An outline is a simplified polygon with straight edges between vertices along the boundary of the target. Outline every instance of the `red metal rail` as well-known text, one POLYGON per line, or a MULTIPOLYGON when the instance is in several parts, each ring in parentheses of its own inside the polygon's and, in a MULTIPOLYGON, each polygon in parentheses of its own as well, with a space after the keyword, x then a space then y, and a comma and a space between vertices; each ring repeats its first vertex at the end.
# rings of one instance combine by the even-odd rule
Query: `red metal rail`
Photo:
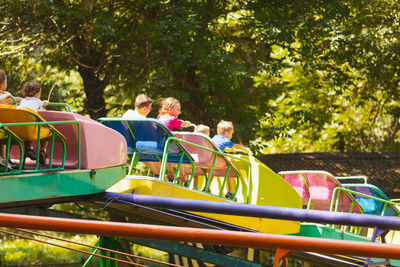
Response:
POLYGON ((16 228, 14 227, 33 229, 90 234, 99 234, 107 236, 132 237, 159 240, 194 242, 210 244, 217 244, 230 246, 260 248, 268 248, 292 251, 305 251, 310 252, 372 257, 391 259, 400 259, 400 246, 387 244, 338 240, 304 237, 288 236, 269 234, 214 230, 154 225, 149 225, 126 223, 95 221, 71 219, 48 217, 21 215, 0 213, 0 226, 16 228))

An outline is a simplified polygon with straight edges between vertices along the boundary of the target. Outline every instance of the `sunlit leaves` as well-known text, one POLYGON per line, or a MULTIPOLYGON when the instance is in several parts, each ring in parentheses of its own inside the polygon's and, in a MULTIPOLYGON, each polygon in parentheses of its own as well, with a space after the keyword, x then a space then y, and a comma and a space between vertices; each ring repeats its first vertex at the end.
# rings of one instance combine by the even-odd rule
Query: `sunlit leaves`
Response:
MULTIPOLYGON (((44 84, 44 94, 62 75, 74 81, 65 83, 67 92, 59 96, 73 103, 77 111, 87 112, 99 110, 112 116, 120 114, 132 105, 132 101, 139 92, 145 92, 155 99, 168 96, 177 97, 182 103, 182 118, 210 125, 213 130, 220 119, 232 120, 235 125, 234 141, 258 140, 252 144, 273 148, 262 152, 317 151, 350 151, 393 150, 398 148, 400 50, 399 37, 400 3, 392 0, 364 1, 315 0, 289 1, 130 1, 9 1, 3 0, 5 5, 0 5, 0 13, 7 23, 0 25, 2 56, 2 66, 9 69, 11 85, 21 86, 23 80, 39 77, 44 84), (80 73, 82 80, 76 78, 76 70, 80 73)), ((151 116, 156 116, 157 102, 151 116)))

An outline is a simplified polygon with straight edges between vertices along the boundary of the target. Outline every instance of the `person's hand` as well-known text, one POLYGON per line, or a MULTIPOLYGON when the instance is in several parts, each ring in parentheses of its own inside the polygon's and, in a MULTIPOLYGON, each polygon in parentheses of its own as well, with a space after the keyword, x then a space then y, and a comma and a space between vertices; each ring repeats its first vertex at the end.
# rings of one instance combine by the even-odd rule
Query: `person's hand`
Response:
POLYGON ((11 95, 9 92, 4 91, 4 92, 0 94, 0 100, 1 100, 5 99, 11 95))
POLYGON ((43 100, 42 102, 42 106, 48 106, 49 102, 48 100, 43 100))
POLYGON ((250 151, 248 148, 238 144, 233 144, 235 145, 231 147, 233 148, 229 148, 227 147, 225 148, 224 152, 231 153, 238 153, 249 154, 249 150, 250 151))
POLYGON ((185 127, 183 128, 190 127, 191 126, 191 122, 189 121, 183 121, 181 125, 181 127, 185 127))
POLYGON ((10 97, 12 95, 8 92, 3 92, 5 93, 0 94, 0 104, 6 105, 10 105, 14 104, 14 100, 10 97))

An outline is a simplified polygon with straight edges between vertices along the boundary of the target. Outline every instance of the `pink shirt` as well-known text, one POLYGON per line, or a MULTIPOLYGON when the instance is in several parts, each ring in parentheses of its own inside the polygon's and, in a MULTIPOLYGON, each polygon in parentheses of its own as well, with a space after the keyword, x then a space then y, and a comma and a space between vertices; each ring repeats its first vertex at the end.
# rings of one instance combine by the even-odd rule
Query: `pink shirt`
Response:
POLYGON ((183 121, 175 117, 168 114, 165 114, 161 116, 157 119, 160 121, 165 125, 166 125, 169 130, 171 131, 175 128, 178 129, 181 127, 183 121))

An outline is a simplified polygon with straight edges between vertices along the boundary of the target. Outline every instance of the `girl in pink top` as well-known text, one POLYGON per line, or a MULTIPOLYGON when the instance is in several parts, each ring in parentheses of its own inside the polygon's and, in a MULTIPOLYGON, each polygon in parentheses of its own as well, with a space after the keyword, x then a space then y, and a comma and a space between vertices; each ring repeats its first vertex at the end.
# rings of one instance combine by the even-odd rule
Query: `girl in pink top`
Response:
MULTIPOLYGON (((174 129, 178 129, 181 127, 189 127, 191 124, 191 122, 181 120, 177 118, 181 111, 181 106, 179 100, 170 97, 163 99, 157 119, 160 121, 171 131, 174 129)), ((172 163, 167 163, 167 168, 168 170, 167 175, 168 179, 173 179, 174 173, 173 166, 177 165, 172 163)), ((181 168, 177 179, 182 182, 188 182, 185 172, 184 168, 181 168)))
POLYGON ((177 118, 178 116, 181 112, 181 106, 179 101, 178 100, 171 97, 168 97, 162 101, 160 110, 157 119, 167 126, 167 128, 171 131, 174 129, 178 129, 182 127, 185 128, 190 126, 192 122, 186 121, 184 121, 177 118))

